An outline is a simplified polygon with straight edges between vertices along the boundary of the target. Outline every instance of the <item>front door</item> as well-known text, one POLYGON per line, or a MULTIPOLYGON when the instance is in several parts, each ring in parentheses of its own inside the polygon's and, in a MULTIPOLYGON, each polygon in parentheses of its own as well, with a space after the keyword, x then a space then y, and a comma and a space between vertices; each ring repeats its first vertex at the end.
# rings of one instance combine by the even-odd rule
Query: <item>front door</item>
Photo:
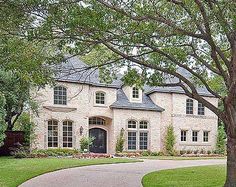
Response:
POLYGON ((90 147, 90 152, 97 153, 106 153, 106 148, 107 134, 105 130, 98 128, 93 128, 89 130, 89 135, 90 137, 94 137, 95 138, 92 145, 90 147))

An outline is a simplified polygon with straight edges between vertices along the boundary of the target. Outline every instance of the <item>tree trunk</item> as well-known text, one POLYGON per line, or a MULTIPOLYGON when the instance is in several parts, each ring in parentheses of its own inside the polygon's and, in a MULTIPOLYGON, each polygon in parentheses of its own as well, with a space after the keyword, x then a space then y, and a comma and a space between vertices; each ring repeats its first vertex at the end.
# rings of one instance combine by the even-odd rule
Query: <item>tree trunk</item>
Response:
POLYGON ((236 139, 232 138, 231 139, 228 135, 227 137, 227 174, 226 181, 224 186, 227 187, 236 187, 236 139))

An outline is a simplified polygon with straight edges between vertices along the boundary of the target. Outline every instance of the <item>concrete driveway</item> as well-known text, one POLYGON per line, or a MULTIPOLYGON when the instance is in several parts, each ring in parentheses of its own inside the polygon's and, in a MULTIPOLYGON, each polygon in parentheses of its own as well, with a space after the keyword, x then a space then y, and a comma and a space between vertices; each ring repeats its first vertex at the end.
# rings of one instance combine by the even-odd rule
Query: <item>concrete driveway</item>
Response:
POLYGON ((218 160, 213 159, 211 160, 184 160, 180 161, 168 160, 144 160, 144 162, 132 163, 111 164, 91 166, 80 167, 68 169, 61 170, 41 175, 23 183, 20 187, 141 187, 141 180, 144 175, 150 172, 160 170, 176 168, 195 166, 214 165, 221 164, 225 164, 227 161, 222 159, 218 160))

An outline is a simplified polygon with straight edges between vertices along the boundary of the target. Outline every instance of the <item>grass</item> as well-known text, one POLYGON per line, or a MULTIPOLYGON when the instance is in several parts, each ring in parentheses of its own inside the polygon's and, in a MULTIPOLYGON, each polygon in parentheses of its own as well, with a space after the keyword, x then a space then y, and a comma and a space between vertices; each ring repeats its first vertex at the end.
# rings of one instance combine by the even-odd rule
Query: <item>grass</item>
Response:
POLYGON ((142 182, 144 187, 198 187, 222 187, 224 184, 225 179, 226 175, 226 169, 225 165, 217 165, 213 166, 205 166, 193 167, 177 169, 159 171, 157 172, 153 172, 148 174, 143 177, 142 182))
POLYGON ((90 159, 78 159, 56 158, 24 159, 17 159, 10 157, 0 157, 0 186, 3 187, 14 187, 19 185, 27 180, 39 175, 49 172, 61 169, 74 167, 78 167, 90 165, 106 164, 123 163, 133 162, 137 162, 139 160, 129 159, 108 158, 90 159))
POLYGON ((221 157, 189 157, 173 156, 144 156, 139 158, 144 159, 151 159, 155 160, 153 159, 160 160, 197 160, 212 159, 225 159, 227 158, 223 156, 221 157))

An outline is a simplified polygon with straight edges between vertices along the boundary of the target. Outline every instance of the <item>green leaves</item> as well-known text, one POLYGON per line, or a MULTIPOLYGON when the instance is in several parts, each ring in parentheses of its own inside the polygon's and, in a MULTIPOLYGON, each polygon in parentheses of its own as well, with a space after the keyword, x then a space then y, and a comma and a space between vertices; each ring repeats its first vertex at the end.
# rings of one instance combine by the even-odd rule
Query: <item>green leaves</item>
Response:
POLYGON ((3 142, 5 138, 5 131, 6 129, 5 116, 6 113, 5 108, 6 101, 4 96, 0 91, 0 148, 3 144, 3 142))

